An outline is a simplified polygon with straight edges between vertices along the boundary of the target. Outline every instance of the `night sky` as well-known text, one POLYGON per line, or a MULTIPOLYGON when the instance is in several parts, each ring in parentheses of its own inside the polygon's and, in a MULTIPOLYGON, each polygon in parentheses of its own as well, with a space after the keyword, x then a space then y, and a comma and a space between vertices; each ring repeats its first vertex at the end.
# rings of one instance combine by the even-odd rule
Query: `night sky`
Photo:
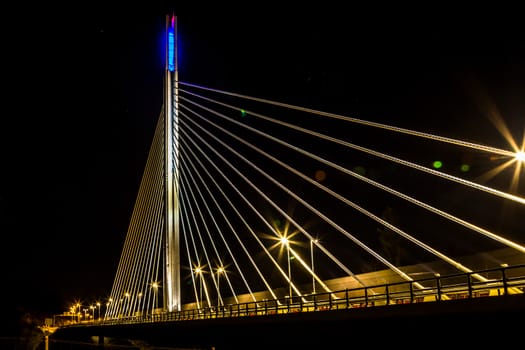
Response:
POLYGON ((474 142, 492 138, 494 146, 508 146, 491 125, 475 98, 490 95, 517 139, 523 136, 525 112, 525 27, 517 9, 476 8, 461 11, 450 8, 362 8, 347 4, 348 8, 314 7, 295 10, 253 5, 240 7, 174 5, 167 1, 156 5, 110 8, 106 5, 27 7, 4 14, 12 18, 3 30, 3 113, 0 125, 0 232, 2 236, 2 300, 16 309, 60 313, 75 299, 102 298, 109 294, 161 105, 164 62, 163 41, 165 15, 172 10, 178 16, 180 36, 180 79, 188 82, 367 119, 450 136, 467 135, 474 142))

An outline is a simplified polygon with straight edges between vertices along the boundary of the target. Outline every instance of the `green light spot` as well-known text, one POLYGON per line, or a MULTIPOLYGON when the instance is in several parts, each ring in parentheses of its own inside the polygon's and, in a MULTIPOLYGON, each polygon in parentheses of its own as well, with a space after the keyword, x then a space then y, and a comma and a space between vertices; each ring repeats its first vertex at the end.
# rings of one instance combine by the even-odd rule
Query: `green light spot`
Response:
POLYGON ((466 164, 462 164, 460 168, 461 171, 464 172, 468 172, 470 169, 470 165, 466 164))
POLYGON ((433 163, 433 167, 437 169, 441 168, 443 164, 442 163, 441 161, 434 161, 433 163))
POLYGON ((247 115, 246 111, 243 109, 241 109, 240 112, 241 112, 241 116, 244 117, 247 115))

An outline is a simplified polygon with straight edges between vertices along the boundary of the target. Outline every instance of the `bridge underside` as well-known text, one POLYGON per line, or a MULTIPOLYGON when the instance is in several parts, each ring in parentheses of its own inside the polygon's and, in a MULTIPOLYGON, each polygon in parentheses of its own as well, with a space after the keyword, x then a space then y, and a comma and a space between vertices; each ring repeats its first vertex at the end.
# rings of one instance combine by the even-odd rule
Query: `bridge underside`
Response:
POLYGON ((456 345, 485 345, 489 340, 499 346, 516 344, 515 337, 519 337, 525 308, 525 296, 521 295, 504 296, 403 305, 393 305, 369 308, 308 313, 294 313, 282 315, 256 316, 189 321, 99 326, 85 326, 60 328, 52 336, 50 341, 58 341, 52 349, 60 349, 59 341, 70 340, 89 342, 121 342, 125 340, 131 340, 156 347, 171 347, 191 349, 323 349, 366 345, 405 346, 416 343, 429 346, 438 343, 445 346, 456 345))

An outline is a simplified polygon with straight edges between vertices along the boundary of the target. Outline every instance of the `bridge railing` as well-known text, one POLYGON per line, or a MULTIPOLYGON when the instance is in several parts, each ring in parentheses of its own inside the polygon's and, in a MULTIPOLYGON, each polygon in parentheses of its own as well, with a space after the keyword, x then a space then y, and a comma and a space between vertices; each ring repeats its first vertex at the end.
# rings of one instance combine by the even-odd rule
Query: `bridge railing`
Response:
POLYGON ((286 297, 278 299, 255 301, 243 303, 184 310, 176 312, 169 312, 114 319, 106 319, 95 324, 112 324, 179 321, 233 317, 264 316, 300 312, 311 312, 381 306, 399 304, 408 304, 424 302, 437 302, 449 300, 498 296, 514 294, 521 294, 525 292, 525 265, 516 265, 465 273, 452 274, 444 276, 436 275, 428 278, 355 288, 298 296, 286 297))

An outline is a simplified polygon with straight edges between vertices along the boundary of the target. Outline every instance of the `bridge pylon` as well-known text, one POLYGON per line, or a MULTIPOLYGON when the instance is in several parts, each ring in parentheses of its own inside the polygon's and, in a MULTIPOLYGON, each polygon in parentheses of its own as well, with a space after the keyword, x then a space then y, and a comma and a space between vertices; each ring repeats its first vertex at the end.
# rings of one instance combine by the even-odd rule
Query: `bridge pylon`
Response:
POLYGON ((178 111, 178 73, 177 40, 177 19, 175 15, 167 15, 166 20, 166 64, 164 84, 165 142, 165 194, 166 198, 165 205, 165 235, 164 248, 165 252, 164 287, 164 308, 168 311, 181 311, 180 271, 179 198, 179 176, 178 111))

